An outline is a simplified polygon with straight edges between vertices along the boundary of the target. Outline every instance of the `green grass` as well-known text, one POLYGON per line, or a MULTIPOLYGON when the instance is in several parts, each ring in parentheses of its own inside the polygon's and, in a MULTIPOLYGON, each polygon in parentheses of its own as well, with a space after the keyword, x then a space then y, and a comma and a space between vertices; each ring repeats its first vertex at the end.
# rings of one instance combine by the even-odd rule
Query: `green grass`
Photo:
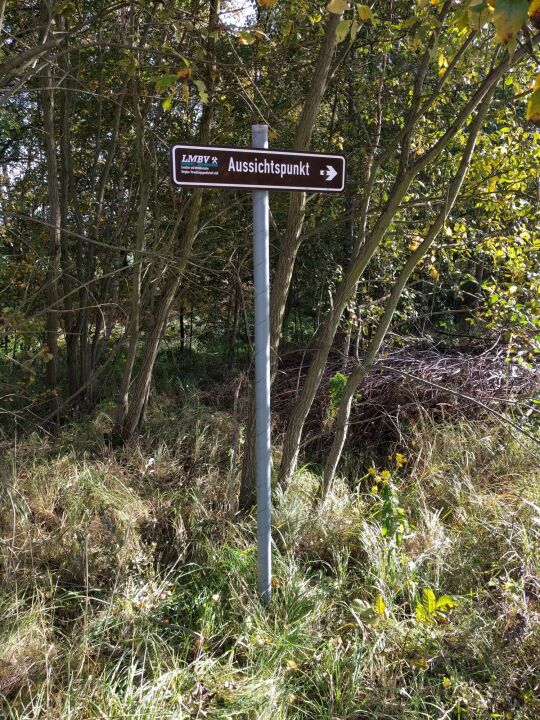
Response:
POLYGON ((255 525, 252 518, 230 519, 227 506, 231 437, 231 417, 191 403, 180 409, 162 398, 150 410, 146 437, 124 451, 111 451, 103 440, 111 424, 105 405, 88 424, 66 427, 56 439, 29 438, 7 457, 0 518, 0 547, 3 580, 0 598, 0 717, 10 720, 154 720, 198 718, 287 719, 535 719, 540 717, 540 472, 534 453, 499 427, 480 423, 419 427, 399 451, 408 457, 400 469, 393 453, 386 466, 349 481, 339 479, 323 508, 315 502, 320 477, 304 468, 285 492, 275 491, 273 601, 265 611, 256 597, 255 525), (429 604, 448 594, 455 605, 436 612, 429 604))

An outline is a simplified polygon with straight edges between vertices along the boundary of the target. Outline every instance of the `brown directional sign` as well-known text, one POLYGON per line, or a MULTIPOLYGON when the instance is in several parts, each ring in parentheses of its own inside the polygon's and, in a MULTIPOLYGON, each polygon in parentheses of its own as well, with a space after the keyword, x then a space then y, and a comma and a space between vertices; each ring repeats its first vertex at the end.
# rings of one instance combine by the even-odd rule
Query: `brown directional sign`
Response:
POLYGON ((338 193, 344 190, 346 166, 345 158, 340 155, 298 152, 279 150, 215 147, 191 145, 174 145, 171 150, 171 172, 173 184, 184 187, 205 187, 318 192, 338 193))

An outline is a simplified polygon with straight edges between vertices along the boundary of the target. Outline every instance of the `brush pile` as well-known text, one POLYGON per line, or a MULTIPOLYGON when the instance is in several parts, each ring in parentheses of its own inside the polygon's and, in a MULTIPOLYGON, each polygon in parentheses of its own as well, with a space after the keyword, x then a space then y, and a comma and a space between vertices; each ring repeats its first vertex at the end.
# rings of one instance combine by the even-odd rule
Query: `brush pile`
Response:
MULTIPOLYGON (((378 437, 388 440, 397 438, 403 430, 416 422, 423 413, 436 420, 479 417, 489 412, 486 407, 500 412, 512 406, 520 407, 529 414, 536 410, 530 401, 540 390, 540 368, 537 363, 529 366, 510 356, 506 346, 501 345, 482 351, 439 351, 428 349, 404 348, 382 355, 359 389, 353 408, 349 438, 350 443, 363 442, 372 437, 375 429, 378 437)), ((303 385, 312 357, 312 351, 295 351, 284 355, 273 388, 272 407, 274 427, 277 432, 286 427, 288 416, 303 385)), ((305 426, 307 441, 313 440, 323 444, 330 435, 329 417, 331 402, 329 387, 331 378, 338 372, 348 376, 357 364, 354 358, 343 359, 338 353, 333 353, 328 360, 322 381, 305 426)), ((239 379, 235 378, 229 385, 223 386, 218 396, 214 395, 212 401, 229 405, 239 379)))

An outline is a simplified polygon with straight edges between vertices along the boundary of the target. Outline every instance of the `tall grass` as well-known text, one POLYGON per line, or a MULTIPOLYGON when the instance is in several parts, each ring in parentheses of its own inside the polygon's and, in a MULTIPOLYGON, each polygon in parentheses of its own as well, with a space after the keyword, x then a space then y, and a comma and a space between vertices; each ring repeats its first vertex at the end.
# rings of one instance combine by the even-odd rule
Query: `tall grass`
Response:
POLYGON ((10 720, 182 719, 186 718, 327 719, 507 718, 532 720, 540 716, 540 473, 537 458, 504 430, 481 422, 439 426, 423 423, 383 468, 364 468, 358 478, 340 479, 322 508, 316 501, 320 477, 304 468, 285 492, 276 491, 274 521, 274 596, 270 607, 264 611, 256 596, 255 528, 253 518, 231 519, 227 506, 232 420, 195 404, 179 410, 163 399, 150 410, 148 435, 125 451, 111 450, 104 441, 109 421, 105 407, 91 424, 68 427, 54 440, 30 437, 8 458, 0 520, 0 544, 3 578, 0 600, 0 716, 10 720))

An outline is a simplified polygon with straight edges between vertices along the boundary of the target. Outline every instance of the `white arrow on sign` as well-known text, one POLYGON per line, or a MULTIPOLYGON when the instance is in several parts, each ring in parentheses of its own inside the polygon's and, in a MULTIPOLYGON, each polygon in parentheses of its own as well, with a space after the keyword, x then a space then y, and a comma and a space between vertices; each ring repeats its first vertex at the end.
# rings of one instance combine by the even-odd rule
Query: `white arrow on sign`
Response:
POLYGON ((332 180, 336 177, 338 173, 337 172, 333 166, 327 165, 327 169, 325 170, 321 170, 320 174, 324 176, 325 174, 326 176, 326 181, 328 182, 332 180))

